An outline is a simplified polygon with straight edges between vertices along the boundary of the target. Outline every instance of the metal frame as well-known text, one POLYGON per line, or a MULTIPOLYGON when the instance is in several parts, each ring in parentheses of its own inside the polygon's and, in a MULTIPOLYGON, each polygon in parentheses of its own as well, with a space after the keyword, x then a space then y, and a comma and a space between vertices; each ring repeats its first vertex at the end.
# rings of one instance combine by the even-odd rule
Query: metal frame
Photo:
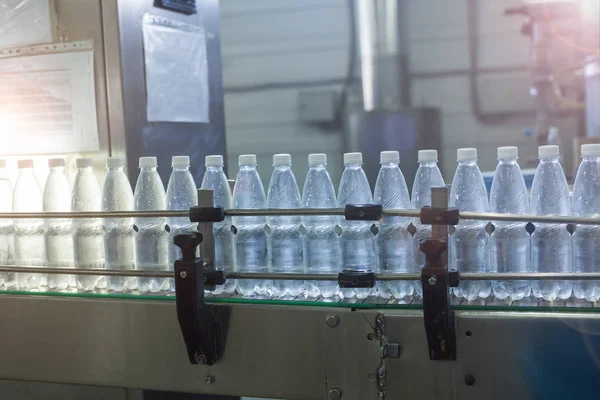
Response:
POLYGON ((0 343, 0 378, 4 379, 231 395, 307 400, 328 398, 350 400, 415 398, 464 399, 549 398, 548 393, 566 391, 573 398, 590 392, 595 379, 584 380, 597 373, 600 345, 597 334, 600 330, 600 314, 584 313, 475 312, 456 311, 458 361, 441 363, 429 361, 421 310, 389 310, 316 307, 284 307, 255 305, 215 306, 228 308, 231 316, 223 358, 212 367, 189 364, 177 323, 174 303, 161 301, 86 300, 82 299, 8 295, 0 297, 0 336, 4 338, 0 343), (399 357, 385 359, 385 387, 380 384, 378 372, 382 365, 382 343, 377 331, 377 318, 380 314, 385 317, 385 340, 399 346, 399 357), (380 396, 382 386, 387 394, 380 396))

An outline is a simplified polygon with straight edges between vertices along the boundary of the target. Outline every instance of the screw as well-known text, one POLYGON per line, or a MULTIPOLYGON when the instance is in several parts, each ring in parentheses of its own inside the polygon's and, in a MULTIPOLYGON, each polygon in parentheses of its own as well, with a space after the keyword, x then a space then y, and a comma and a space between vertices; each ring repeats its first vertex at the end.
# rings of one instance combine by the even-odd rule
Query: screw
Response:
POLYGON ((201 354, 197 354, 195 358, 195 359, 198 364, 202 364, 202 365, 207 363, 207 360, 205 356, 201 354))
POLYGON ((465 376, 465 384, 469 386, 473 386, 476 381, 474 376, 469 374, 465 376))
POLYGON ((215 380, 214 376, 210 375, 208 375, 204 377, 204 380, 207 385, 211 385, 215 380))
POLYGON ((434 286, 435 285, 437 281, 437 277, 435 275, 431 276, 428 280, 428 283, 432 286, 434 286))
POLYGON ((180 274, 179 274, 182 279, 184 279, 188 276, 187 275, 186 271, 181 271, 180 274))
POLYGON ((375 373, 370 373, 368 376, 369 381, 374 382, 376 381, 377 377, 375 373))
POLYGON ((342 393, 341 389, 337 388, 333 388, 329 391, 328 396, 328 400, 340 400, 342 397, 342 393))
POLYGON ((339 323, 339 317, 336 315, 329 315, 326 319, 326 324, 331 328, 335 328, 339 323))
POLYGON ((376 340, 376 335, 373 333, 369 333, 367 336, 368 341, 370 341, 371 342, 376 340))

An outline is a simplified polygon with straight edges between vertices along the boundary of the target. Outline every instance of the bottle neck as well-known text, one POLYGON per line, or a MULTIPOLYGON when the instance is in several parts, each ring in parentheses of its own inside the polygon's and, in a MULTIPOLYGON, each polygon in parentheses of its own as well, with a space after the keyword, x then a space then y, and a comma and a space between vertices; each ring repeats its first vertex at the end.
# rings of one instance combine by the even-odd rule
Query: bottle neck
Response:
POLYGON ((582 158, 582 162, 600 162, 600 156, 583 156, 582 158))
POLYGON ((123 166, 115 166, 113 167, 108 167, 107 171, 110 173, 111 172, 121 172, 125 169, 124 168, 123 166))
POLYGON ((393 162, 384 162, 386 163, 381 163, 381 168, 397 168, 399 167, 399 163, 393 162))
POLYGON ((219 166, 211 165, 210 166, 206 166, 206 171, 209 172, 219 172, 223 170, 223 166, 219 166))
POLYGON ((189 170, 189 166, 173 166, 172 169, 174 171, 187 171, 189 170))
POLYGON ((477 166, 477 160, 461 160, 463 161, 458 161, 459 166, 477 166))
POLYGON ((78 167, 77 171, 78 175, 80 173, 84 174, 88 174, 93 173, 93 171, 92 167, 78 167))
POLYGON ((291 169, 291 165, 289 164, 280 164, 278 165, 274 165, 274 169, 276 170, 283 171, 289 170, 291 169))
POLYGON ((498 159, 500 165, 501 164, 516 164, 517 162, 517 157, 514 157, 510 158, 502 158, 498 159))
POLYGON ((540 163, 559 163, 559 157, 557 156, 555 157, 548 157, 540 158, 540 163))
POLYGON ((437 161, 420 161, 419 164, 419 166, 424 167, 437 167, 437 161))
POLYGON ((344 163, 345 169, 358 169, 362 168, 362 164, 360 163, 346 163, 345 165, 344 163))
POLYGON ((140 168, 140 172, 155 172, 157 171, 157 167, 151 166, 143 166, 141 167, 140 168))
POLYGON ((309 164, 309 168, 312 169, 326 169, 326 164, 318 163, 314 164, 309 164))
POLYGON ((240 171, 249 171, 256 170, 256 165, 250 164, 243 164, 245 165, 240 165, 239 168, 240 171))
POLYGON ((33 173, 33 168, 31 167, 27 168, 20 168, 19 171, 19 175, 32 175, 33 173))

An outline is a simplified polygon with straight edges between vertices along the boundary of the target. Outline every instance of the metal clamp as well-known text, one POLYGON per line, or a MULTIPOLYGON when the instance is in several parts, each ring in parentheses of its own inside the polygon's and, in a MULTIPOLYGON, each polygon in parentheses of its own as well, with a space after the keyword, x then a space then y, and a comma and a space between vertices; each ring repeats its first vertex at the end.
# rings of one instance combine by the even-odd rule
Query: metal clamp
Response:
POLYGON ((196 249, 202 240, 201 233, 177 235, 174 239, 174 243, 182 250, 182 259, 177 260, 174 265, 177 315, 180 327, 185 343, 189 359, 192 364, 203 364, 212 365, 216 363, 223 353, 229 315, 227 307, 216 307, 205 302, 204 291, 205 287, 204 283, 205 273, 203 260, 196 257, 196 249))
POLYGON ((344 212, 345 219, 348 221, 380 221, 383 217, 383 208, 381 205, 365 204, 360 205, 346 205, 344 212))
POLYGON ((429 351, 430 360, 456 360, 456 340, 454 314, 450 307, 450 287, 458 286, 460 277, 457 271, 448 271, 448 225, 458 223, 458 211, 446 208, 448 201, 448 187, 432 188, 432 207, 425 207, 421 213, 421 220, 432 224, 432 237, 420 242, 420 250, 425 254, 426 262, 421 272, 421 281, 422 285, 424 322, 429 351))
POLYGON ((374 270, 342 270, 338 275, 338 283, 340 288, 372 288, 375 286, 376 278, 374 270))
MULTIPOLYGON (((205 207, 195 206, 190 209, 189 213, 189 217, 191 222, 220 222, 224 221, 225 217, 225 210, 221 207, 205 207)), ((212 196, 212 190, 211 193, 212 196)))

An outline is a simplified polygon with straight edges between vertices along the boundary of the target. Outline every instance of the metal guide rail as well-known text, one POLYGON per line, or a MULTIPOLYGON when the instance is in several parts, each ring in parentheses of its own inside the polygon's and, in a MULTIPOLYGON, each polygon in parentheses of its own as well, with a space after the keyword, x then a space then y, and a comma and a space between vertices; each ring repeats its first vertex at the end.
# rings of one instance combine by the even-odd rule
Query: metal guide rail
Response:
MULTIPOLYGON (((528 311, 571 310, 597 312, 596 303, 578 301, 547 302, 527 300, 511 302, 494 299, 469 302, 452 297, 450 288, 458 286, 460 280, 564 280, 581 281, 600 280, 600 273, 461 273, 448 269, 448 231, 450 226, 466 220, 600 225, 600 218, 589 217, 545 216, 462 212, 448 207, 448 187, 432 189, 432 206, 417 210, 384 209, 377 205, 352 205, 342 209, 299 209, 227 210, 212 206, 212 191, 199 190, 199 206, 187 211, 40 213, 0 213, 0 218, 78 218, 189 217, 192 222, 198 223, 198 233, 175 236, 175 244, 181 248, 182 258, 174 263, 174 271, 156 271, 55 268, 0 265, 0 272, 166 278, 175 278, 175 292, 162 298, 176 301, 177 317, 186 347, 189 363, 209 366, 218 365, 227 347, 229 327, 234 304, 279 304, 304 306, 323 306, 329 308, 396 310, 401 309, 422 311, 421 317, 427 344, 427 357, 431 360, 457 360, 460 354, 457 350, 460 340, 456 318, 456 312, 498 309, 502 311, 524 310, 528 311), (222 222, 227 217, 256 216, 271 216, 292 215, 296 216, 329 215, 342 216, 349 220, 378 221, 387 216, 418 218, 422 224, 432 225, 432 236, 420 243, 420 250, 426 255, 426 262, 420 274, 379 274, 372 270, 344 270, 337 274, 254 273, 224 270, 214 266, 213 223, 222 222), (210 294, 218 285, 222 285, 229 279, 296 280, 337 281, 341 288, 373 288, 378 281, 422 281, 423 298, 401 299, 374 297, 362 299, 287 297, 253 296, 249 298, 233 294, 210 294), (199 246, 202 258, 195 257, 199 246)), ((385 318, 382 314, 374 319, 375 339, 379 339, 381 347, 381 363, 374 375, 379 400, 387 397, 386 359, 400 357, 400 347, 386 337, 385 318)), ((329 398, 341 398, 341 388, 331 388, 329 398)), ((327 326, 334 327, 338 325, 337 315, 327 319, 327 326)), ((117 294, 122 298, 136 298, 132 296, 117 294)))

